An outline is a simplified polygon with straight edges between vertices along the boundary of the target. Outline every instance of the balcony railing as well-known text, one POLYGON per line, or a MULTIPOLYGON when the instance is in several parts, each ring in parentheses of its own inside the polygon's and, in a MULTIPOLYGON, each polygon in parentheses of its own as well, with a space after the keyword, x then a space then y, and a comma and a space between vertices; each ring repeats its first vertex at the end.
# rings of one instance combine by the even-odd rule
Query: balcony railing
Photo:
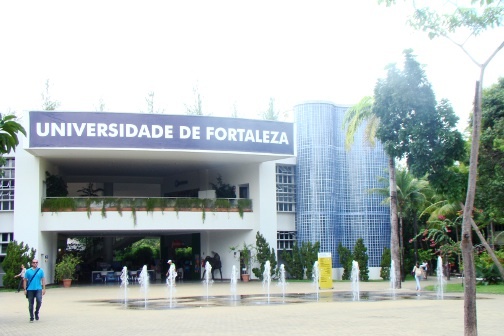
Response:
POLYGON ((131 211, 136 224, 136 211, 143 211, 149 212, 162 211, 174 211, 178 213, 180 211, 201 211, 204 221, 206 211, 219 212, 223 211, 232 212, 238 212, 241 218, 243 218, 243 213, 252 211, 252 199, 230 199, 224 198, 212 199, 190 198, 154 197, 46 197, 42 203, 42 212, 61 212, 86 211, 89 218, 92 212, 100 212, 105 219, 107 211, 116 211, 122 215, 122 211, 131 211))

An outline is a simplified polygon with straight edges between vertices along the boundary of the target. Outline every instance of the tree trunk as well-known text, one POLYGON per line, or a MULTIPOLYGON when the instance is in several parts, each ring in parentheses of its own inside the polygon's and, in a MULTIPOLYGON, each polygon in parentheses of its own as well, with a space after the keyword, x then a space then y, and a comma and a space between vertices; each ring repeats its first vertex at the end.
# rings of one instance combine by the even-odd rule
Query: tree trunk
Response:
MULTIPOLYGON (((391 231, 391 242, 390 240, 391 257, 395 265, 400 265, 399 239, 398 224, 397 197, 397 189, 395 167, 395 163, 394 158, 389 156, 389 178, 390 200, 391 231)), ((395 267, 395 277, 396 281, 394 285, 395 290, 401 288, 401 274, 400 267, 395 267)))
MULTIPOLYGON (((414 223, 414 237, 417 237, 418 233, 418 224, 417 213, 415 210, 413 221, 414 219, 413 225, 414 223)), ((415 239, 413 243, 414 243, 414 248, 415 262, 417 262, 419 261, 418 252, 418 239, 415 239)), ((429 269, 430 271, 430 266, 429 269)))
POLYGON ((473 123, 471 147, 469 173, 467 192, 463 216, 461 241, 461 245, 464 267, 464 335, 469 336, 477 336, 476 294, 476 279, 471 232, 472 211, 473 207, 476 189, 477 169, 480 136, 481 132, 481 93, 480 82, 476 82, 476 89, 474 107, 473 123))
POLYGON ((400 252, 401 272, 401 281, 404 281, 405 279, 405 274, 404 255, 404 251, 403 232, 403 219, 402 214, 399 218, 399 242, 400 252))

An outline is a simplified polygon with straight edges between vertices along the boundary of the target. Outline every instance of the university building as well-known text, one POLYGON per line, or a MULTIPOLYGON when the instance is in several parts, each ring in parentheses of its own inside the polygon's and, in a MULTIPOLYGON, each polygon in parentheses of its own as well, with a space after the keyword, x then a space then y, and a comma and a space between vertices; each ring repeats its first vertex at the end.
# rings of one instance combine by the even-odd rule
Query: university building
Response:
POLYGON ((161 255, 152 267, 162 274, 166 271, 166 259, 175 259, 176 248, 192 247, 191 260, 185 260, 188 272, 183 276, 189 279, 200 279, 200 261, 216 252, 221 256, 223 278, 230 278, 232 266, 242 268, 239 251, 245 245, 255 245, 256 233, 260 232, 281 257, 281 250, 291 250, 294 242, 321 242, 321 252, 332 252, 333 279, 341 278, 342 271, 337 251, 339 242, 352 250, 357 238, 363 238, 368 251, 370 278, 379 278, 380 260, 384 247, 390 246, 390 220, 389 209, 380 196, 368 192, 373 188, 380 188, 377 177, 386 175, 387 159, 381 146, 371 147, 365 143, 363 130, 358 131, 352 148, 345 149, 345 131, 341 125, 347 107, 325 102, 307 102, 294 107, 295 123, 202 116, 91 112, 30 111, 20 119, 28 132, 14 153, 6 157, 0 189, 0 260, 5 257, 7 245, 12 240, 21 241, 36 249, 36 256, 45 270, 48 283, 54 283, 54 268, 58 255, 65 250, 68 238, 83 237, 102 237, 102 245, 97 248, 97 259, 87 261, 92 272, 104 267, 117 268, 118 264, 113 251, 146 237, 160 239, 161 255), (61 177, 67 185, 68 195, 64 197, 47 197, 47 185, 50 177, 61 177), (223 183, 236 187, 236 199, 218 198, 212 187, 219 177, 223 183))

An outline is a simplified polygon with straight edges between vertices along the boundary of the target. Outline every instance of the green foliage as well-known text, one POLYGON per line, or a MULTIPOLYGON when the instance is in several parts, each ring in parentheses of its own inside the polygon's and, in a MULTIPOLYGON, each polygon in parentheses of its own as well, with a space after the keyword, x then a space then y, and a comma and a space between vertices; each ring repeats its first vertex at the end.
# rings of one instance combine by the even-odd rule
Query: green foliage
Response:
POLYGON ((2 267, 5 272, 3 279, 3 283, 4 287, 9 288, 17 288, 19 282, 19 278, 14 278, 15 274, 16 275, 20 273, 22 263, 25 267, 29 267, 30 263, 35 257, 36 251, 32 248, 30 249, 28 245, 22 242, 18 243, 15 240, 10 242, 7 246, 6 255, 2 263, 2 267))
POLYGON ((320 250, 320 242, 316 241, 313 245, 312 242, 303 242, 300 249, 302 257, 304 261, 304 266, 306 269, 306 275, 307 279, 312 279, 313 268, 314 264, 318 259, 318 253, 320 250))
POLYGON ((274 98, 270 97, 268 109, 261 114, 262 119, 267 120, 277 121, 279 118, 279 113, 276 109, 275 111, 274 102, 275 102, 274 98))
MULTIPOLYGON (((504 279, 502 279, 500 274, 495 264, 491 258, 487 251, 483 251, 483 252, 475 256, 476 276, 484 279, 483 282, 485 285, 492 284, 501 283, 504 279)), ((504 251, 493 251, 501 264, 504 263, 504 251)))
POLYGON ((242 259, 246 269, 246 273, 249 274, 248 271, 251 266, 252 256, 252 252, 254 248, 253 245, 249 244, 248 246, 244 241, 242 248, 241 246, 240 254, 240 258, 242 259))
POLYGON ((390 250, 390 249, 385 247, 382 254, 380 266, 381 266, 380 273, 380 277, 384 280, 390 280, 391 255, 390 250))
POLYGON ((76 191, 81 193, 81 195, 79 196, 90 197, 96 197, 98 196, 97 192, 103 192, 103 189, 101 188, 94 188, 94 183, 90 182, 86 185, 86 186, 76 191))
POLYGON ((42 204, 42 208, 46 208, 48 209, 52 212, 58 212, 65 209, 70 209, 75 210, 76 208, 76 204, 75 199, 67 197, 59 197, 55 198, 45 198, 42 204))
POLYGON ((353 260, 357 261, 359 266, 360 273, 359 274, 359 279, 362 281, 367 281, 369 280, 368 257, 367 253, 367 249, 365 246, 364 241, 362 238, 358 238, 356 242, 353 253, 353 260))
POLYGON ((68 190, 67 185, 63 178, 62 177, 57 175, 52 175, 47 171, 45 172, 46 176, 46 196, 49 197, 66 197, 68 194, 68 190))
POLYGON ((219 198, 236 198, 236 187, 229 184, 223 182, 222 177, 220 174, 217 178, 217 183, 210 183, 211 187, 216 191, 216 197, 219 198))
POLYGON ((229 209, 231 208, 231 204, 229 200, 230 199, 216 199, 214 203, 214 207, 217 209, 229 209))
POLYGON ((343 266, 344 272, 343 270, 342 280, 349 280, 351 275, 352 261, 352 254, 350 250, 342 245, 340 241, 337 249, 339 257, 340 264, 343 266))
POLYGON ((192 247, 187 247, 183 248, 176 248, 175 251, 175 255, 177 260, 186 259, 192 259, 193 254, 192 249, 192 247))
POLYGON ((135 249, 133 252, 133 255, 136 262, 139 266, 147 265, 151 264, 154 258, 154 252, 151 246, 145 246, 145 245, 135 249))
POLYGON ((282 257, 285 262, 285 270, 289 273, 290 277, 295 279, 302 280, 304 276, 304 272, 306 268, 306 277, 311 280, 313 269, 313 265, 318 258, 318 253, 320 249, 320 242, 316 242, 313 244, 310 242, 302 242, 300 246, 296 243, 295 243, 291 252, 284 250, 282 252, 282 257))
POLYGON ((376 132, 379 125, 379 119, 372 111, 374 100, 372 96, 365 96, 355 105, 349 108, 345 113, 343 124, 343 127, 346 131, 345 145, 346 149, 350 149, 354 141, 354 136, 361 124, 366 123, 366 128, 364 134, 366 142, 374 148, 376 132))
POLYGON ((504 78, 500 78, 498 83, 487 89, 483 92, 482 109, 482 130, 480 142, 480 149, 478 163, 478 192, 476 195, 476 206, 485 210, 485 213, 489 221, 500 224, 504 224, 504 181, 504 78))
POLYGON ((76 271, 76 267, 81 263, 81 258, 72 254, 66 254, 62 257, 61 261, 56 264, 55 269, 55 280, 61 281, 64 279, 74 279, 74 275, 76 271))
POLYGON ((18 133, 23 133, 26 137, 26 132, 23 126, 16 121, 16 116, 12 114, 3 116, 0 113, 0 155, 9 153, 11 150, 15 150, 19 143, 18 133))
POLYGON ((269 244, 261 233, 257 231, 256 236, 256 261, 260 264, 260 268, 254 267, 252 271, 256 277, 262 280, 263 279, 264 267, 265 263, 269 260, 271 269, 270 271, 271 275, 275 274, 277 265, 275 249, 271 248, 269 244))
POLYGON ((237 204, 237 205, 239 212, 240 217, 243 219, 243 217, 244 209, 248 209, 251 207, 252 201, 249 199, 238 199, 237 204))
POLYGON ((425 72, 415 58, 411 50, 404 50, 405 59, 403 70, 399 70, 394 64, 389 67, 386 79, 380 79, 375 87, 373 113, 381 119, 376 136, 383 143, 385 150, 389 156, 397 158, 406 158, 409 169, 414 176, 420 177, 428 173, 432 175, 453 164, 454 160, 462 157, 464 148, 461 134, 455 129, 457 119, 449 103, 444 100, 437 106, 432 88, 426 77, 425 72))
POLYGON ((281 255, 284 262, 285 270, 291 278, 301 280, 303 280, 304 270, 299 250, 297 243, 293 245, 292 251, 283 250, 281 255))

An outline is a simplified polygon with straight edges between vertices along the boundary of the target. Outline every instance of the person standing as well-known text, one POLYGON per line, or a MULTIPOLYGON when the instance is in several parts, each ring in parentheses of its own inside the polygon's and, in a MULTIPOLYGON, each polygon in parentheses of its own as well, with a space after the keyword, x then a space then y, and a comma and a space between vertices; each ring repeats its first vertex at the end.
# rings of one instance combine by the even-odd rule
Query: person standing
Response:
POLYGON ((413 274, 415 278, 416 284, 416 290, 419 291, 421 290, 420 281, 420 280, 422 276, 422 268, 420 267, 418 262, 417 262, 414 267, 412 271, 413 274))
POLYGON ((426 260, 425 259, 421 266, 423 273, 423 279, 426 280, 427 280, 428 268, 428 264, 426 260))
POLYGON ((32 263, 32 267, 26 271, 24 281, 24 291, 26 296, 28 300, 28 306, 30 317, 30 322, 33 322, 35 317, 35 320, 39 320, 39 315, 40 309, 42 302, 42 296, 45 295, 46 289, 46 282, 44 272, 38 265, 38 260, 33 258, 32 263), (35 312, 34 311, 34 302, 36 299, 36 303, 35 312))
POLYGON ((20 279, 17 290, 18 294, 20 291, 20 289, 22 285, 24 282, 24 280, 26 269, 24 265, 25 264, 21 264, 21 270, 19 274, 14 276, 15 278, 20 277, 20 279))

